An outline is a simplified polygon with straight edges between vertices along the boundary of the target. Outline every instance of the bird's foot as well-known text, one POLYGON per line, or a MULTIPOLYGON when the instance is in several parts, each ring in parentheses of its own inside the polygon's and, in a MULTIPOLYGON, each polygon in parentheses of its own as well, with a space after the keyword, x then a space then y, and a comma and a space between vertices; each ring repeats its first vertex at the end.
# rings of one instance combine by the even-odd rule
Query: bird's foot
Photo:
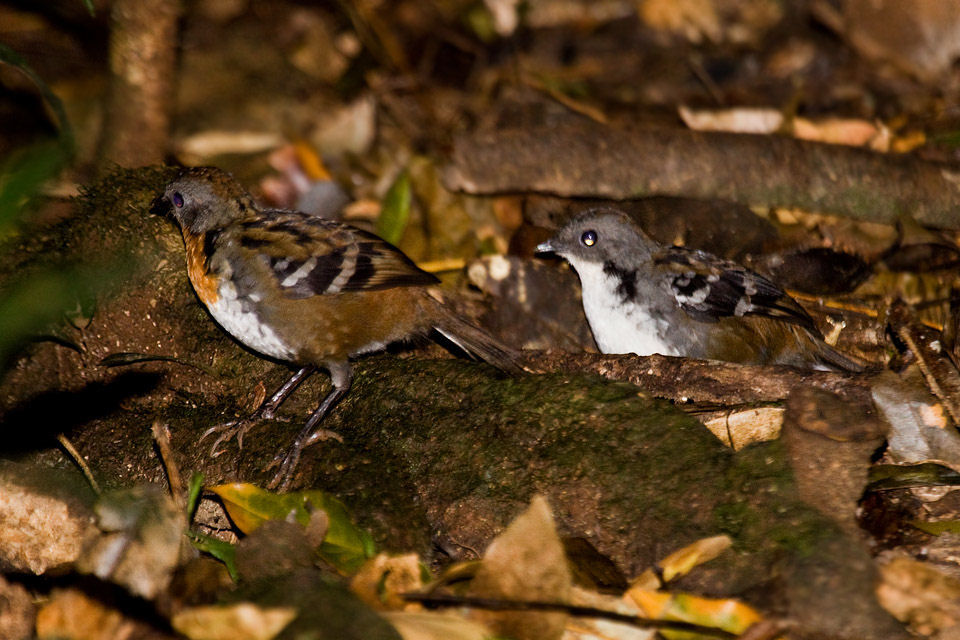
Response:
POLYGON ((270 469, 279 465, 278 471, 267 485, 267 488, 273 490, 286 491, 289 487, 303 450, 307 447, 320 441, 333 440, 343 443, 343 438, 336 432, 326 429, 317 429, 302 440, 298 438, 285 453, 278 454, 265 468, 270 469))
POLYGON ((235 438, 239 449, 243 448, 243 438, 249 430, 263 421, 276 419, 275 412, 259 409, 248 416, 213 426, 208 429, 201 435, 200 442, 215 433, 217 436, 211 447, 210 456, 217 457, 225 451, 220 449, 220 445, 235 438))

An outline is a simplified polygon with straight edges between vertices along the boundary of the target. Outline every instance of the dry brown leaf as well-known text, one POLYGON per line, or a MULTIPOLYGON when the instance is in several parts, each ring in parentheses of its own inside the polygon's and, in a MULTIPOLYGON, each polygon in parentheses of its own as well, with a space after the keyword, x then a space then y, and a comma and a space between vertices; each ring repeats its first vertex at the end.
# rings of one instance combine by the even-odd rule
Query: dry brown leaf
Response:
POLYGON ((406 612, 394 611, 381 614, 400 634, 404 640, 484 640, 492 636, 491 632, 486 628, 478 623, 450 613, 420 612, 406 612))
POLYGON ((324 154, 335 155, 346 153, 362 155, 368 151, 374 141, 376 133, 377 103, 371 96, 362 96, 353 102, 344 106, 328 110, 316 123, 308 141, 317 149, 321 149, 324 154))
POLYGON ((782 425, 784 411, 783 407, 759 407, 739 410, 728 410, 713 412, 696 416, 721 442, 735 450, 739 450, 751 444, 759 442, 774 440, 779 436, 782 425))
POLYGON ((76 563, 77 570, 115 583, 144 598, 152 598, 165 589, 180 558, 180 552, 185 540, 183 532, 186 527, 185 517, 170 497, 155 487, 145 486, 103 495, 95 508, 100 533, 85 540, 84 549, 76 563))
POLYGON ((631 17, 635 12, 635 0, 593 0, 589 2, 569 2, 562 0, 558 2, 546 2, 542 1, 527 3, 526 9, 525 22, 529 27, 537 29, 558 27, 570 24, 576 24, 586 29, 589 25, 596 25, 631 17))
POLYGON ((948 72, 956 57, 960 55, 960 3, 940 0, 847 0, 844 4, 844 31, 851 44, 862 54, 868 57, 884 59, 903 69, 929 80, 948 72))
POLYGON ((250 602, 243 602, 230 605, 190 607, 173 616, 171 623, 175 630, 193 640, 269 640, 277 636, 297 615, 297 610, 292 607, 260 607, 250 602))
POLYGON ((0 574, 0 638, 7 640, 27 640, 33 637, 36 614, 32 596, 23 585, 9 582, 0 574))
POLYGON ((423 587, 422 568, 419 557, 415 554, 409 554, 394 556, 382 553, 367 561, 352 578, 350 584, 350 589, 372 608, 380 610, 396 610, 419 609, 420 605, 410 603, 402 598, 400 594, 421 591, 423 587))
POLYGON ((721 19, 717 12, 716 2, 712 0, 646 0, 639 5, 640 18, 650 27, 680 35, 692 42, 699 43, 705 39, 712 42, 719 42, 722 37, 721 19))
POLYGON ((872 396, 880 413, 890 425, 887 454, 895 463, 912 464, 928 462, 936 462, 960 471, 960 437, 951 424, 942 406, 923 388, 916 375, 906 382, 890 371, 878 376, 872 387, 872 396))
POLYGON ((922 133, 912 132, 897 137, 890 128, 881 123, 861 119, 832 117, 815 120, 799 117, 789 120, 777 109, 770 107, 738 107, 723 109, 693 109, 682 104, 678 109, 679 117, 689 129, 700 131, 718 131, 759 134, 773 134, 789 130, 795 138, 832 144, 867 147, 882 154, 891 151, 903 153, 925 143, 926 139, 922 133))
MULTIPOLYGON (((652 640, 657 637, 657 630, 608 619, 578 617, 569 619, 563 640, 652 640)), ((644 617, 642 613, 630 599, 625 597, 601 594, 596 592, 574 587, 571 593, 571 603, 578 606, 589 607, 628 616, 644 617)))
POLYGON ((277 133, 264 131, 220 130, 207 130, 192 134, 180 140, 176 145, 178 158, 186 164, 203 164, 213 157, 228 154, 257 154, 274 149, 284 144, 285 140, 277 133))
POLYGON ((56 590, 47 604, 41 608, 37 615, 36 628, 37 637, 42 640, 48 638, 68 638, 72 640, 117 640, 129 638, 134 627, 133 622, 124 618, 118 610, 106 608, 100 601, 88 597, 79 590, 56 590))
POLYGON ((827 118, 815 121, 804 118, 795 118, 792 122, 794 137, 802 139, 834 144, 840 144, 852 146, 865 146, 882 134, 883 128, 871 122, 859 119, 847 118, 827 118))
POLYGON ((931 635, 945 629, 956 628, 960 625, 960 580, 941 571, 931 564, 904 557, 894 559, 880 568, 882 581, 877 590, 877 597, 882 606, 900 620, 909 624, 914 631, 925 636, 931 635))
POLYGON ((704 109, 692 109, 682 104, 678 109, 679 116, 688 128, 699 131, 721 131, 760 134, 771 134, 779 130, 784 125, 784 115, 778 110, 773 108, 757 107, 742 107, 712 110, 704 109))
MULTIPOLYGON (((512 522, 489 546, 469 590, 469 596, 521 601, 542 601, 563 603, 568 601, 572 580, 562 544, 557 534, 554 522, 546 499, 539 495, 534 497, 529 508, 512 522)), ((476 618, 500 634, 522 640, 548 640, 561 638, 567 615, 563 613, 474 611, 476 618)))

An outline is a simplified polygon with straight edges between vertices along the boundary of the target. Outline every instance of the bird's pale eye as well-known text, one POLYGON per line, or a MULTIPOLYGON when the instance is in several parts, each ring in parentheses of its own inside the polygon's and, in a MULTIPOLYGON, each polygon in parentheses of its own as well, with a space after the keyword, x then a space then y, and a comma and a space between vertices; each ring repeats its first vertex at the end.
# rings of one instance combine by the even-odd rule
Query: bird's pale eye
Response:
POLYGON ((171 198, 173 205, 177 208, 182 208, 184 204, 184 199, 181 193, 177 192, 174 192, 171 198))
POLYGON ((587 247, 593 247, 596 243, 598 238, 597 233, 593 230, 589 230, 584 232, 581 236, 580 240, 583 245, 587 247))

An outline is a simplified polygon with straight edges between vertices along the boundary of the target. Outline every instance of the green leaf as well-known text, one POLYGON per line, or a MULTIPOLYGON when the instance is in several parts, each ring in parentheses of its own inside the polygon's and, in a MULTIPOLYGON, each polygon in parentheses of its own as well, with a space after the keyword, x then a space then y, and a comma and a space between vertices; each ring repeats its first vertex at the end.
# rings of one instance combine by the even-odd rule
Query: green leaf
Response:
POLYGON ((92 0, 83 0, 84 5, 91 17, 95 17, 95 8, 92 0))
POLYGON ((108 288, 121 277, 125 269, 100 265, 84 265, 78 266, 59 265, 36 271, 6 286, 0 298, 0 364, 5 364, 10 356, 25 342, 62 318, 65 312, 75 307, 78 299, 91 299, 108 288))
POLYGON ((947 521, 935 521, 931 522, 927 521, 911 520, 907 523, 913 527, 931 535, 938 536, 944 533, 960 533, 960 521, 955 520, 947 521))
POLYGON ((954 148, 960 147, 960 130, 953 130, 933 135, 932 137, 932 141, 938 144, 954 148))
POLYGON ((365 561, 377 553, 370 533, 354 525, 345 506, 338 499, 323 492, 315 490, 304 492, 308 505, 325 512, 329 519, 329 528, 318 551, 321 557, 340 571, 348 575, 356 572, 365 561))
POLYGON ((202 473, 194 472, 190 477, 187 502, 187 510, 188 518, 192 519, 192 515, 195 513, 203 486, 204 477, 202 473))
POLYGON ((15 224, 22 220, 24 211, 39 193, 42 186, 46 181, 56 176, 67 160, 67 156, 60 145, 48 142, 20 150, 9 157, 0 168, 0 237, 6 236, 15 224))
POLYGON ((190 531, 187 534, 195 548, 210 555, 224 563, 232 580, 235 582, 238 580, 238 574, 236 566, 236 550, 234 545, 198 532, 190 531))
POLYGON ((487 7, 478 3, 470 7, 463 17, 463 21, 470 31, 480 40, 485 43, 489 44, 497 40, 498 36, 493 16, 487 7))
POLYGON ((409 220, 412 198, 411 182, 408 170, 403 170, 385 194, 380 215, 377 221, 376 232, 380 237, 393 244, 397 244, 401 238, 409 220))
POLYGON ((328 530, 317 552, 322 558, 344 574, 353 573, 367 559, 375 554, 374 544, 369 533, 359 528, 351 521, 348 511, 342 502, 330 494, 317 490, 280 494, 276 494, 247 483, 235 483, 209 488, 220 497, 231 519, 242 532, 249 533, 268 520, 294 520, 305 527, 309 522, 311 513, 320 510, 325 512, 329 520, 328 530))
POLYGON ((876 465, 870 468, 868 491, 876 491, 923 486, 960 486, 960 473, 949 468, 935 463, 923 463, 912 465, 876 465))
MULTIPOLYGON (((50 87, 32 69, 23 57, 7 46, 0 42, 0 62, 10 65, 18 69, 35 84, 57 118, 60 130, 60 141, 65 152, 72 156, 75 149, 74 134, 62 102, 54 93, 50 87)), ((92 9, 92 5, 88 5, 88 10, 92 9)))

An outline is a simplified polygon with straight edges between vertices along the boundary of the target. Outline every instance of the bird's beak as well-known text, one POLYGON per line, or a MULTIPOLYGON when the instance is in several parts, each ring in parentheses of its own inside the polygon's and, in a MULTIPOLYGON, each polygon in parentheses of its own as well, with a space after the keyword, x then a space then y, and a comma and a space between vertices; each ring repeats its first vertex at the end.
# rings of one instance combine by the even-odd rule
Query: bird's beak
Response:
POLYGON ((153 201, 150 208, 150 214, 168 217, 170 217, 172 212, 172 206, 169 200, 164 196, 160 196, 153 201))
POLYGON ((550 253, 555 252, 555 249, 550 240, 548 240, 537 245, 535 249, 535 253, 550 253))

